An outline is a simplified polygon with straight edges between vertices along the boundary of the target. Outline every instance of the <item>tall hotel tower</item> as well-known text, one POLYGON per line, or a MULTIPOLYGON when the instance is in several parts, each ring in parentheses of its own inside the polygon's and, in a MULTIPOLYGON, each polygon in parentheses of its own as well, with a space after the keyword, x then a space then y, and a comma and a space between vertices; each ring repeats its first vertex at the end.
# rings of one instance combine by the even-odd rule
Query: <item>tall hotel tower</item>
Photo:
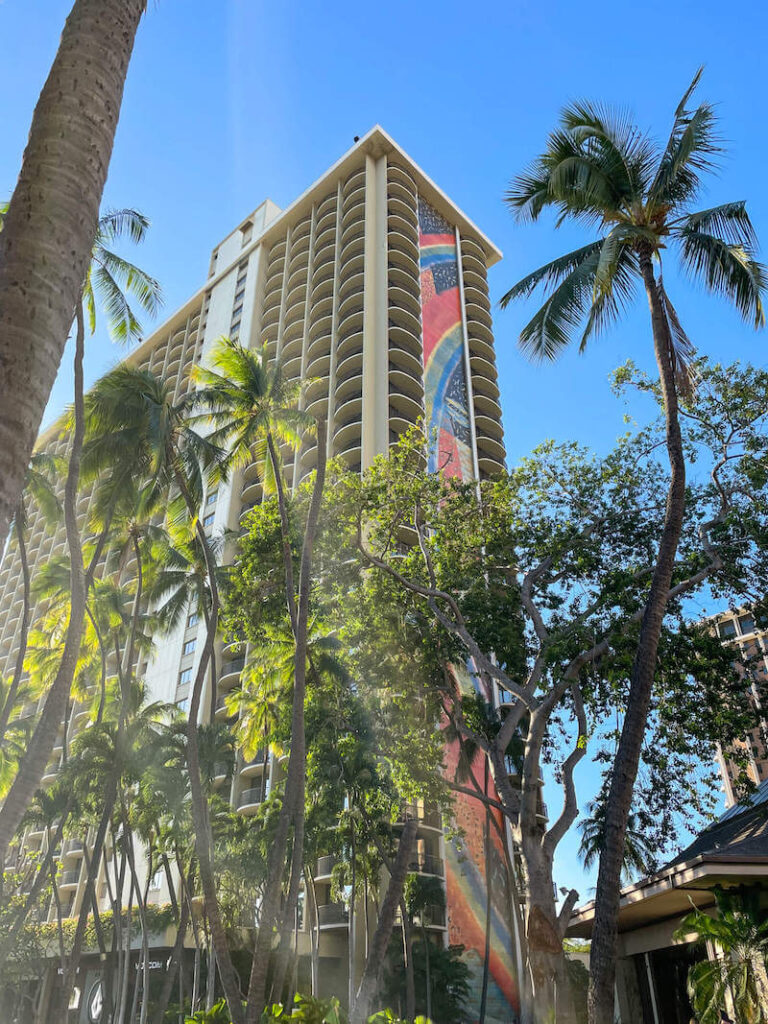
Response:
MULTIPOLYGON (((502 254, 380 127, 375 127, 285 211, 267 199, 213 250, 207 283, 127 359, 168 379, 178 395, 191 389, 190 372, 223 334, 247 346, 265 346, 270 358, 280 358, 288 376, 312 379, 303 399, 306 410, 326 418, 328 456, 343 456, 354 470, 362 470, 412 425, 422 422, 439 438, 434 460, 444 472, 471 480, 501 472, 505 458, 486 271, 502 254)), ((416 869, 445 879, 448 912, 427 914, 424 922, 437 942, 463 943, 479 989, 485 945, 486 885, 492 886, 492 939, 487 1021, 510 1021, 517 1012, 515 945, 509 931, 502 852, 494 848, 489 879, 482 844, 484 812, 470 799, 455 812, 465 835, 461 851, 445 838, 438 815, 421 806, 416 869)), ((192 613, 170 637, 157 638, 152 653, 138 665, 152 699, 185 704, 202 642, 202 627, 192 613)), ((321 976, 329 991, 346 992, 347 914, 330 900, 330 863, 317 864, 321 976)), ((205 526, 212 534, 233 528, 262 495, 254 465, 206 496, 205 526)), ((16 553, 11 549, 0 568, 0 672, 11 674, 21 615, 21 574, 16 553)), ((62 848, 59 884, 67 915, 79 913, 85 872, 82 845, 73 841, 62 848)), ((231 803, 244 814, 254 813, 260 799, 263 764, 238 764, 231 787, 231 803)), ((46 533, 42 521, 31 521, 29 543, 31 567, 66 550, 64 532, 46 533)), ((225 718, 224 695, 238 682, 243 652, 222 650, 216 715, 225 718)), ((289 482, 298 485, 317 465, 316 441, 310 440, 286 467, 289 482)), ((168 900, 164 878, 156 877, 149 892, 159 905, 168 900)), ((66 450, 54 426, 40 441, 51 450, 66 450)), ((24 836, 27 849, 45 843, 42 831, 24 836)), ((75 707, 67 732, 82 724, 85 710, 75 707)), ((99 964, 86 960, 90 975, 82 989, 87 994, 99 964)), ((43 782, 56 778, 60 746, 43 782)), ((90 498, 82 496, 80 512, 85 515, 90 498)), ((32 717, 39 709, 30 705, 21 712, 32 717)), ((279 765, 271 764, 269 774, 279 776, 279 765)))

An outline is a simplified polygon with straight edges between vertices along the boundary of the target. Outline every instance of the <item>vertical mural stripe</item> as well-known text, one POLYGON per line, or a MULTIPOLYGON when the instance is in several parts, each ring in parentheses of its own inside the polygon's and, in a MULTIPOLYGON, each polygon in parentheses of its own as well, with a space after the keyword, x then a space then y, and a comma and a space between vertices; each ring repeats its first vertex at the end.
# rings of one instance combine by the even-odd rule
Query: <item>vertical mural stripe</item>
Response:
MULTIPOLYGON (((419 239, 426 429, 430 441, 429 470, 466 481, 474 476, 466 374, 464 355, 458 252, 454 228, 422 198, 418 198, 419 239)), ((486 903, 489 884, 491 889, 491 931, 486 1024, 509 1024, 519 1018, 519 994, 514 968, 514 948, 510 925, 510 906, 504 854, 494 826, 490 828, 491 840, 487 860, 484 839, 485 807, 472 797, 456 794, 455 811, 459 837, 446 841, 445 852, 449 942, 465 946, 464 958, 473 969, 470 1013, 478 1012, 485 954, 486 903)), ((470 664, 464 672, 452 666, 457 685, 465 690, 479 686, 470 664)), ((455 775, 459 757, 458 742, 446 745, 446 771, 451 778, 455 775)), ((482 790, 484 783, 484 760, 479 752, 471 769, 482 790)), ((495 811, 497 823, 504 823, 495 811)))
POLYGON ((447 475, 467 480, 473 477, 473 466, 466 380, 463 356, 463 340, 459 282, 458 256, 454 229, 427 203, 419 198, 419 234, 426 428, 432 443, 429 464, 430 471, 440 470, 447 475))

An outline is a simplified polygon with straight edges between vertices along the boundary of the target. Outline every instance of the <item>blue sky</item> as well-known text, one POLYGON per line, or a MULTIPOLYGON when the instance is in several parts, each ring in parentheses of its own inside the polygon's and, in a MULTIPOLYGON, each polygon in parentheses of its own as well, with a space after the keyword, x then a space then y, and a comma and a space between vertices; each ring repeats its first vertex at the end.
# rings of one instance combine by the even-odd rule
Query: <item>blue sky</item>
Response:
MULTIPOLYGON (((564 102, 585 96, 625 107, 657 136, 664 136, 675 105, 699 64, 707 65, 701 95, 717 102, 730 152, 702 205, 746 197, 758 232, 768 242, 768 199, 763 175, 768 149, 757 100, 764 93, 764 49, 768 12, 753 0, 733 0, 726 7, 711 0, 651 0, 642 7, 600 0, 586 7, 563 0, 425 4, 392 0, 385 4, 304 0, 292 4, 245 0, 151 0, 132 61, 104 205, 138 207, 154 225, 137 261, 162 281, 169 313, 204 282, 211 248, 266 196, 285 206, 377 121, 503 250, 505 259, 489 274, 493 299, 527 271, 586 240, 581 230, 556 230, 549 219, 525 228, 515 224, 501 202, 506 183, 539 151, 564 102)), ((570 351, 556 365, 530 365, 516 348, 517 334, 532 306, 495 313, 495 329, 508 454, 512 462, 544 438, 576 439, 604 451, 622 430, 624 409, 609 392, 607 374, 627 357, 651 367, 647 308, 641 297, 624 323, 580 356, 570 351)), ((0 199, 12 192, 36 99, 56 49, 70 0, 0 0, 0 36, 5 43, 0 69, 0 94, 5 96, 0 144, 0 199)), ((766 334, 756 335, 721 303, 668 272, 664 276, 689 333, 702 351, 719 360, 739 358, 764 365, 766 334)), ((123 354, 99 332, 89 343, 85 373, 91 382, 123 354)), ((586 891, 592 881, 581 874, 570 839, 558 859, 561 881, 586 891)), ((66 361, 51 398, 48 422, 70 398, 71 372, 66 361)), ((581 771, 587 790, 592 773, 587 766, 581 771)))

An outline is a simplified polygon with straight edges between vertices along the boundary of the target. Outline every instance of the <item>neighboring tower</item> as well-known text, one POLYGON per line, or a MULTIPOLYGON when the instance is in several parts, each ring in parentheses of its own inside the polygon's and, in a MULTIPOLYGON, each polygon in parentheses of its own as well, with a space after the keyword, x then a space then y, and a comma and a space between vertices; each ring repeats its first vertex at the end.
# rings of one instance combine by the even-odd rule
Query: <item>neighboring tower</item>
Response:
POLYGON ((768 677, 768 631, 757 629, 753 615, 748 609, 741 609, 735 612, 728 611, 712 619, 712 626, 724 644, 737 646, 743 657, 749 661, 749 687, 751 701, 759 713, 760 723, 741 740, 736 741, 730 749, 718 748, 718 761, 726 797, 726 806, 732 806, 740 797, 736 784, 742 768, 734 762, 734 754, 747 761, 746 772, 752 782, 758 786, 768 778, 768 722, 766 718, 766 681, 768 677))

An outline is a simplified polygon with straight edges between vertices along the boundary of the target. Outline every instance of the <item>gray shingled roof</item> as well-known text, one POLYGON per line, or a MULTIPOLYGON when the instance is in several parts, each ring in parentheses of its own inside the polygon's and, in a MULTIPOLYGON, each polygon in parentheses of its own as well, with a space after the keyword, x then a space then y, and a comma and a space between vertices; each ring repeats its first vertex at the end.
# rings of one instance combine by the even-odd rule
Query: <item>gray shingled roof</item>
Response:
POLYGON ((666 869, 699 857, 735 860, 768 857, 768 780, 765 780, 749 798, 727 809, 720 818, 697 836, 692 843, 667 864, 666 869))

